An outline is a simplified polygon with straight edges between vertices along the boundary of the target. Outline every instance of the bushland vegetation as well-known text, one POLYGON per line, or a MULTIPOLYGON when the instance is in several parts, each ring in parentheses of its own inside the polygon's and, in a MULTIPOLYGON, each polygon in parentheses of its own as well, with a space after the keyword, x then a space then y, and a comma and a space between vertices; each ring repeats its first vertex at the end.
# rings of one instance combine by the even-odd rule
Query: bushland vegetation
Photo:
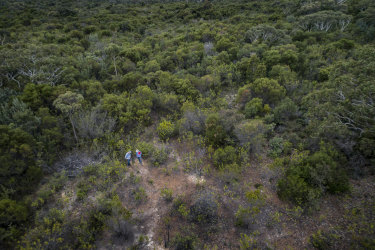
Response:
POLYGON ((323 207, 328 199, 338 199, 346 207, 342 214, 345 226, 321 229, 309 234, 309 245, 294 245, 299 247, 334 248, 374 248, 374 197, 372 192, 375 158, 375 1, 369 0, 273 1, 166 1, 148 0, 18 1, 2 0, 0 8, 0 248, 42 249, 71 248, 95 248, 108 236, 113 244, 124 244, 133 249, 141 249, 156 241, 138 232, 140 211, 155 197, 146 189, 155 182, 126 167, 123 159, 126 151, 141 149, 147 167, 162 169, 163 176, 191 174, 210 179, 216 188, 197 182, 196 193, 179 196, 169 187, 164 186, 158 192, 168 209, 163 215, 167 236, 157 243, 174 249, 232 248, 251 249, 279 246, 264 240, 265 224, 269 231, 286 218, 292 223, 308 219, 323 207), (215 238, 221 231, 228 224, 232 241, 215 238), (248 181, 249 176, 267 176, 267 186, 258 180, 248 181), (269 203, 272 197, 287 207, 279 210, 269 203), (359 182, 370 190, 358 191, 359 182))

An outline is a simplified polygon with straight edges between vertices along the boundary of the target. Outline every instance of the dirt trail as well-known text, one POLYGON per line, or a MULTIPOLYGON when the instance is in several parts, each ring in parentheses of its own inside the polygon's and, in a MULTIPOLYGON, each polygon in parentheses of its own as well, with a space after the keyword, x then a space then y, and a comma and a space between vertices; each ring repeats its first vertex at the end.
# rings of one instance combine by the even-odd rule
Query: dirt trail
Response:
POLYGON ((143 165, 140 165, 137 161, 131 168, 134 174, 141 177, 141 185, 144 189, 147 195, 147 200, 136 208, 138 213, 134 215, 144 222, 140 228, 141 233, 148 236, 149 242, 146 247, 148 249, 166 249, 160 244, 160 239, 157 239, 155 235, 158 225, 160 225, 160 221, 170 208, 172 204, 165 201, 161 195, 161 190, 167 188, 171 190, 174 198, 180 195, 189 193, 194 191, 198 182, 203 182, 204 180, 202 177, 200 178, 194 175, 185 173, 182 169, 179 168, 171 170, 175 162, 172 162, 162 167, 154 167, 147 161, 143 161, 143 165))

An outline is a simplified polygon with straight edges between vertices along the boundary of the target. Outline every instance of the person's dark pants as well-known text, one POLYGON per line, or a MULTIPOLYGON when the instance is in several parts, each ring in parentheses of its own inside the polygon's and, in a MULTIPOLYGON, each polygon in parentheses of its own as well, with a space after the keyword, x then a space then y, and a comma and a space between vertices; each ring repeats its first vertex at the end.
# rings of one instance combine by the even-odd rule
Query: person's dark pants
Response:
POLYGON ((131 164, 131 159, 128 159, 127 161, 127 165, 130 166, 131 164))
POLYGON ((139 161, 139 162, 142 166, 142 161, 141 157, 137 157, 139 161))

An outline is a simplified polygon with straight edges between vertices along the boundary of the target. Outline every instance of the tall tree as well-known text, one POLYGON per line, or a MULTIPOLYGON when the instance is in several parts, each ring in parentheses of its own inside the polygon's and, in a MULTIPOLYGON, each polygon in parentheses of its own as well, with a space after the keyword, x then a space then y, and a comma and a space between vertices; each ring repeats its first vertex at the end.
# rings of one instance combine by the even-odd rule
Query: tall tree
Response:
POLYGON ((69 91, 66 92, 66 93, 59 95, 53 103, 54 106, 63 113, 67 115, 68 116, 71 123, 75 138, 78 144, 78 140, 74 124, 72 117, 74 113, 82 107, 82 103, 84 99, 82 95, 80 94, 69 91))

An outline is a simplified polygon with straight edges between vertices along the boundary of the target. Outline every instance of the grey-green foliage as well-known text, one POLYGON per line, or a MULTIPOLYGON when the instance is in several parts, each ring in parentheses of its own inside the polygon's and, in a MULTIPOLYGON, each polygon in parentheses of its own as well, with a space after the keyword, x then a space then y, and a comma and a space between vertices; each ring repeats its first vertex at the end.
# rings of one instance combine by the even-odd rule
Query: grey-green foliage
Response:
POLYGON ((83 96, 80 94, 69 91, 67 91, 67 92, 58 96, 53 103, 54 106, 63 113, 68 116, 71 123, 76 141, 78 142, 78 138, 76 132, 75 126, 72 118, 73 114, 74 113, 80 109, 84 100, 83 96))
POLYGON ((249 29, 245 34, 245 41, 248 42, 253 43, 259 40, 272 44, 273 43, 280 41, 286 37, 285 33, 281 30, 274 28, 274 27, 267 24, 260 24, 256 26, 249 29))
POLYGON ((247 120, 249 121, 244 121, 239 124, 235 126, 234 133, 240 145, 246 148, 250 154, 257 154, 261 152, 265 144, 265 134, 273 129, 273 124, 265 125, 262 120, 247 120))
POLYGON ((75 93, 71 91, 67 91, 66 93, 59 95, 53 103, 54 106, 62 112, 62 113, 67 114, 70 116, 75 112, 81 108, 83 100, 84 100, 83 96, 81 94, 75 93))
POLYGON ((269 152, 268 152, 271 157, 276 157, 280 156, 283 151, 284 147, 284 142, 283 138, 279 137, 273 137, 269 142, 270 149, 269 152))
POLYGON ((92 108, 94 109, 81 112, 74 116, 73 120, 76 125, 77 131, 79 136, 83 138, 89 139, 93 139, 101 137, 107 133, 112 132, 116 123, 115 119, 107 115, 107 113, 97 108, 92 108))
POLYGON ((28 108, 26 104, 21 101, 16 97, 12 97, 10 101, 0 104, 0 124, 6 124, 4 125, 12 124, 17 127, 21 128, 21 129, 30 133, 34 132, 40 123, 40 118, 34 115, 34 113, 28 108))
POLYGON ((134 240, 134 230, 133 226, 130 222, 126 220, 121 218, 121 219, 115 217, 108 219, 107 225, 112 233, 112 237, 115 242, 118 243, 131 242, 131 244, 134 240))
POLYGON ((299 25, 303 30, 314 31, 314 30, 319 31, 323 31, 327 32, 331 30, 339 29, 343 32, 350 23, 352 19, 352 16, 344 14, 345 13, 334 11, 320 11, 318 12, 300 17, 299 25))
POLYGON ((203 112, 196 108, 195 108, 190 110, 190 109, 185 111, 181 120, 180 127, 180 133, 186 132, 189 131, 193 132, 195 134, 200 134, 204 133, 206 116, 203 112))
POLYGON ((217 222, 218 218, 218 204, 213 194, 211 193, 207 193, 205 194, 201 194, 190 208, 190 216, 192 221, 203 225, 211 224, 215 224, 217 222))

